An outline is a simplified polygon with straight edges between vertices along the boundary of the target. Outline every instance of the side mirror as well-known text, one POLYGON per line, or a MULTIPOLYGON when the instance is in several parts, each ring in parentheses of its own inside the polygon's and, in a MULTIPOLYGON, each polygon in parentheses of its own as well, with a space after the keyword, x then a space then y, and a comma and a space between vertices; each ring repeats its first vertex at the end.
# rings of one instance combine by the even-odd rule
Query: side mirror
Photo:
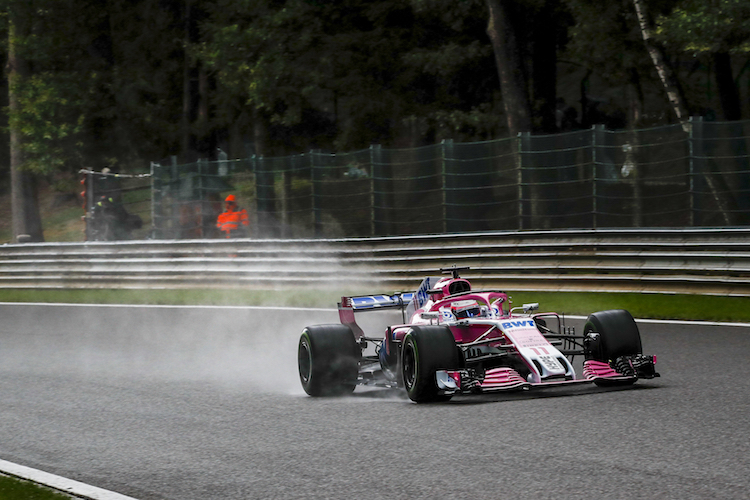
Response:
POLYGON ((529 313, 535 311, 539 309, 539 303, 531 303, 527 304, 523 304, 523 309, 524 313, 529 313))

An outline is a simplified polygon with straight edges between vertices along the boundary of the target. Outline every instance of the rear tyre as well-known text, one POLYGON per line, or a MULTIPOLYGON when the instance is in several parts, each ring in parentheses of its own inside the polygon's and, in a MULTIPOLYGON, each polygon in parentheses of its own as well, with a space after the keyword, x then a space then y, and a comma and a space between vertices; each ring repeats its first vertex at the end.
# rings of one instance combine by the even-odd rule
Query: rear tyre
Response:
POLYGON ((450 370, 458 368, 459 364, 458 352, 453 335, 448 327, 432 326, 413 326, 403 338, 400 363, 403 385, 410 399, 419 403, 451 400, 452 395, 444 395, 439 393, 435 375, 437 370, 450 370))
POLYGON ((300 380, 304 390, 309 396, 338 396, 351 393, 356 386, 361 355, 361 351, 350 328, 344 325, 319 325, 306 327, 302 332, 298 346, 298 365, 300 380))
MULTIPOLYGON (((642 346, 640 334, 637 325, 629 312, 625 310, 608 310, 594 313, 589 316, 584 326, 584 337, 593 332, 598 333, 598 337, 589 343, 589 348, 586 353, 586 359, 610 363, 623 356, 642 354, 642 346)), ((599 380, 596 385, 620 385, 624 382, 599 380)), ((632 384, 634 380, 623 383, 632 384)))

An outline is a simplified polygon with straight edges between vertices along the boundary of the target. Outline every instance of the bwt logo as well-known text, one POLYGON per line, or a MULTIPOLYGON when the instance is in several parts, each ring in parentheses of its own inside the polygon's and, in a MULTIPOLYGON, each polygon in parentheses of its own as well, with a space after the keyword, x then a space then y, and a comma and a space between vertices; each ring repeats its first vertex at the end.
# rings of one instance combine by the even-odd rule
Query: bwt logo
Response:
POLYGON ((428 295, 427 291, 431 288, 431 282, 430 278, 426 278, 416 293, 416 302, 418 307, 422 307, 427 301, 428 295))
POLYGON ((527 326, 530 327, 536 326, 533 320, 530 319, 528 320, 512 321, 502 322, 500 326, 504 329, 518 328, 527 326))

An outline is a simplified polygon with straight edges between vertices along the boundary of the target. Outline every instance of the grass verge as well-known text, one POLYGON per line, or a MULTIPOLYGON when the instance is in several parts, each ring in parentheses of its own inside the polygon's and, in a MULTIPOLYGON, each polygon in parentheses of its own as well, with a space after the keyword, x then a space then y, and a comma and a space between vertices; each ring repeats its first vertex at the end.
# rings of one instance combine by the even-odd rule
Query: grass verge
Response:
POLYGON ((71 500, 70 496, 30 482, 7 476, 0 475, 0 500, 71 500))
MULTIPOLYGON (((142 290, 99 289, 0 289, 0 302, 86 303, 109 304, 196 305, 236 305, 313 307, 334 308, 341 296, 362 293, 362 290, 306 290, 302 289, 253 291, 245 290, 146 289, 142 290)), ((702 320, 738 322, 750 322, 750 299, 741 297, 623 293, 518 292, 511 294, 513 305, 518 306, 530 302, 540 302, 540 311, 554 311, 567 314, 586 315, 592 312, 609 309, 628 309, 636 318, 702 320)))

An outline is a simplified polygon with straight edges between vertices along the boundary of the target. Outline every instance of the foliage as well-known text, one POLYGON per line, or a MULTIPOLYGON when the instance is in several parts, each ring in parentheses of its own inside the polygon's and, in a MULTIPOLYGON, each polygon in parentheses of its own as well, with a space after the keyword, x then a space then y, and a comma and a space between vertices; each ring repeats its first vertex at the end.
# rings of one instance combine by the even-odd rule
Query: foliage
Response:
POLYGON ((603 2, 596 0, 565 0, 576 22, 570 31, 571 40, 567 48, 569 58, 597 72, 609 85, 616 85, 629 78, 628 68, 638 68, 643 74, 648 74, 651 64, 645 49, 634 11, 629 2, 603 2))
POLYGON ((12 90, 16 95, 20 105, 19 113, 9 112, 9 126, 19 130, 24 139, 22 145, 26 161, 24 168, 39 174, 50 174, 60 170, 71 164, 79 168, 83 166, 83 159, 79 153, 83 145, 81 133, 85 116, 80 112, 81 97, 78 92, 79 87, 75 84, 71 74, 45 72, 36 74, 25 80, 18 79, 10 83, 12 90))
POLYGON ((453 2, 444 0, 411 0, 410 2, 423 26, 419 42, 403 54, 402 59, 406 66, 414 72, 414 80, 423 86, 415 95, 419 104, 414 117, 425 122, 421 130, 430 130, 436 141, 448 138, 463 140, 495 138, 503 128, 498 79, 492 48, 486 33, 487 15, 485 3, 480 1, 453 2))
MULTIPOLYGON (((388 146, 414 146, 444 139, 483 140, 502 135, 504 114, 493 51, 487 35, 487 2, 480 0, 396 0, 323 2, 311 0, 195 0, 176 2, 157 0, 32 0, 0 0, 0 34, 7 49, 7 12, 26 9, 31 31, 17 42, 32 71, 29 79, 12 83, 22 98, 22 111, 9 117, 11 126, 18 126, 25 136, 29 170, 42 174, 115 164, 121 169, 174 154, 211 154, 210 144, 228 140, 233 133, 239 142, 252 143, 256 124, 267 129, 279 155, 315 149, 354 150, 378 143, 388 146)), ((631 2, 603 2, 592 0, 517 0, 508 4, 517 14, 520 55, 532 85, 548 73, 534 57, 540 29, 536 17, 546 8, 552 8, 557 48, 570 66, 591 74, 613 90, 632 80, 648 94, 662 95, 646 53, 631 2)), ((750 47, 750 8, 744 0, 647 0, 649 8, 657 17, 661 40, 674 51, 728 51, 744 55, 750 47)), ((542 110, 535 95, 535 112, 542 110)))
POLYGON ((314 131, 299 127, 314 116, 332 131, 329 144, 341 148, 353 148, 389 139, 389 120, 408 104, 402 79, 405 69, 396 56, 411 44, 413 16, 397 2, 349 2, 337 3, 296 1, 280 2, 244 2, 238 8, 230 9, 231 0, 218 0, 209 10, 209 18, 203 26, 205 37, 196 54, 215 75, 227 98, 219 101, 220 107, 241 109, 245 105, 266 117, 273 126, 289 128, 296 127, 297 135, 313 135, 314 131))
POLYGON ((750 52, 750 4, 745 0, 685 0, 667 15, 660 15, 657 21, 657 34, 666 42, 676 46, 682 50, 690 53, 723 52, 746 53, 750 52))
POLYGON ((61 170, 74 171, 82 167, 127 164, 142 160, 144 156, 158 157, 176 148, 181 98, 179 86, 182 67, 178 52, 182 48, 174 22, 178 14, 152 0, 138 0, 125 4, 111 0, 33 0, 32 11, 21 11, 17 1, 4 0, 5 9, 15 9, 30 26, 30 32, 15 39, 19 54, 28 64, 32 74, 26 79, 11 83, 21 100, 21 111, 9 114, 9 124, 22 132, 27 162, 25 168, 39 174, 47 174, 61 170))

